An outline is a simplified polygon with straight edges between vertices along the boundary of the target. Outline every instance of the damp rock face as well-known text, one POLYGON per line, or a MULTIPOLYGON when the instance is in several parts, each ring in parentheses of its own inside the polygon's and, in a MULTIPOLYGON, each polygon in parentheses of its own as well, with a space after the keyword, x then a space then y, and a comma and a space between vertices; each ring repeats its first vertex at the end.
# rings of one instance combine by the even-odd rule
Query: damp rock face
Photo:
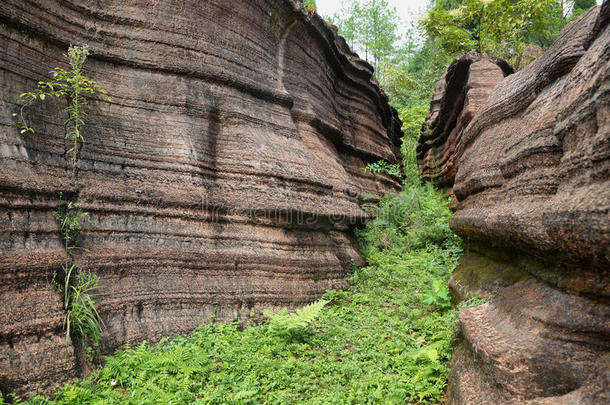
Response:
MULTIPOLYGON (((452 116, 457 119, 435 120, 442 129, 424 127, 420 146, 420 171, 423 177, 441 186, 450 187, 454 196, 451 228, 463 238, 467 251, 449 282, 455 301, 465 300, 471 293, 487 297, 486 304, 461 310, 459 318, 463 339, 452 359, 449 392, 450 404, 597 404, 610 402, 610 143, 610 4, 606 1, 602 7, 595 7, 565 28, 554 44, 546 53, 520 72, 500 78, 505 70, 496 69, 495 78, 500 80, 474 111, 460 105, 432 104, 430 117, 452 116), (461 117, 473 115, 461 128, 461 117)), ((453 83, 454 88, 470 89, 473 82, 487 80, 488 76, 477 78, 473 65, 461 83, 453 83)), ((465 55, 454 67, 471 56, 465 55)))
POLYGON ((372 77, 372 68, 350 51, 336 29, 290 0, 143 1, 3 0, 0 9, 0 390, 22 393, 48 392, 59 384, 82 375, 81 355, 71 344, 65 352, 63 300, 47 281, 50 274, 59 269, 65 254, 53 210, 58 204, 58 192, 71 190, 63 124, 63 101, 47 101, 27 111, 36 135, 21 136, 12 115, 18 95, 35 87, 56 66, 66 67, 65 53, 70 44, 88 44, 92 54, 85 65, 86 74, 109 92, 113 102, 91 101, 79 169, 82 188, 77 203, 90 214, 82 238, 84 267, 100 277, 99 310, 105 323, 103 346, 107 352, 119 346, 188 332, 215 313, 223 319, 243 318, 259 308, 302 305, 317 298, 324 290, 340 287, 352 262, 360 261, 352 229, 367 217, 359 207, 363 194, 380 194, 400 186, 393 180, 363 173, 365 164, 379 160, 399 161, 400 122, 372 77))

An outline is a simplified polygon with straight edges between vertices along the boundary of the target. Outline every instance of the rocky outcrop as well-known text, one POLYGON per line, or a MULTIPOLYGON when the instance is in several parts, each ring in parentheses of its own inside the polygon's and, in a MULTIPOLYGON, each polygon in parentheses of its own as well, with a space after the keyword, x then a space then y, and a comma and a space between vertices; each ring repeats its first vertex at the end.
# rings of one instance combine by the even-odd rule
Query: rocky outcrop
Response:
POLYGON ((46 101, 28 111, 37 135, 21 136, 12 115, 18 95, 33 88, 54 66, 66 66, 64 55, 69 44, 88 44, 92 53, 86 65, 86 74, 108 90, 113 102, 92 101, 79 168, 82 188, 78 203, 91 214, 82 238, 84 266, 100 277, 99 310, 105 323, 104 349, 108 351, 123 344, 185 333, 213 314, 225 319, 245 317, 258 307, 297 305, 313 300, 326 289, 342 286, 346 271, 359 257, 352 229, 366 218, 359 204, 364 193, 380 194, 399 185, 390 178, 373 177, 362 170, 366 163, 383 159, 396 163, 400 136, 400 122, 372 77, 372 68, 351 52, 334 28, 289 0, 142 1, 3 0, 0 9, 0 389, 25 393, 43 392, 80 374, 78 349, 64 347, 62 300, 46 279, 59 268, 65 254, 52 211, 58 204, 58 192, 70 190, 61 101, 46 101))
POLYGON ((442 189, 450 189, 454 182, 459 159, 462 152, 455 149, 460 143, 463 131, 468 125, 479 107, 485 102, 495 85, 508 75, 513 73, 513 69, 505 61, 487 56, 475 51, 470 51, 452 63, 445 74, 435 85, 435 91, 429 112, 423 125, 417 148, 417 155, 419 171, 422 179, 430 182, 442 189))
MULTIPOLYGON (((438 162, 445 184, 451 186, 455 197, 451 228, 463 238, 467 250, 450 282, 454 298, 461 300, 473 293, 487 297, 488 301, 482 305, 461 310, 459 317, 463 339, 452 359, 449 395, 451 404, 600 404, 610 402, 610 129, 610 4, 606 1, 600 10, 597 6, 565 28, 551 48, 531 65, 499 82, 455 141, 445 136, 458 128, 459 122, 439 131, 437 148, 455 155, 438 162), (446 162, 452 161, 453 167, 449 170, 446 162), (456 173, 452 182, 450 172, 456 173)), ((429 156, 437 152, 429 152, 420 168, 427 179, 429 156)), ((457 111, 438 111, 437 115, 463 116, 459 106, 457 111)), ((468 88, 466 81, 476 81, 472 73, 456 88, 468 88)))

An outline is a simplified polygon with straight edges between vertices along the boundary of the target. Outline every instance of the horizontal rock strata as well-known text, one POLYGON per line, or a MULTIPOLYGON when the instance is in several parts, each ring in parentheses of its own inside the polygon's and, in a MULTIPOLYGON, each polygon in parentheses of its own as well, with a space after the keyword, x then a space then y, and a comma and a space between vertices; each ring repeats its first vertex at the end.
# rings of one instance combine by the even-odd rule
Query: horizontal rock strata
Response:
MULTIPOLYGON (((525 69, 501 80, 477 110, 457 141, 439 141, 438 149, 455 155, 440 161, 440 181, 428 175, 430 151, 419 166, 423 176, 441 185, 450 185, 455 197, 451 228, 463 238, 467 250, 450 282, 453 297, 460 301, 475 293, 487 297, 487 303, 460 311, 460 322, 463 339, 452 360, 449 395, 450 404, 600 404, 610 402, 610 155, 610 4, 606 1, 603 6, 594 8, 566 27, 549 50, 525 69), (453 164, 451 170, 445 168, 450 160, 453 164)), ((455 87, 469 88, 465 81, 473 81, 473 72, 455 87)), ((450 133, 460 126, 458 121, 439 133, 450 133)), ((458 109, 453 116, 465 114, 458 109)))
POLYGON ((50 274, 58 270, 65 254, 52 211, 58 204, 58 192, 70 190, 66 143, 63 138, 63 101, 46 101, 29 109, 28 117, 37 135, 20 136, 13 114, 19 94, 35 87, 54 66, 66 67, 65 53, 69 44, 88 44, 92 54, 85 65, 86 74, 108 90, 113 102, 91 101, 79 169, 83 187, 77 203, 90 214, 81 242, 91 252, 82 256, 83 266, 100 277, 99 310, 106 325, 103 345, 107 352, 127 342, 154 341, 164 336, 186 333, 213 314, 225 319, 244 317, 257 308, 304 304, 318 297, 324 290, 342 286, 345 272, 359 257, 352 229, 366 218, 359 204, 364 194, 379 194, 399 186, 394 180, 364 173, 362 169, 369 161, 398 161, 400 122, 372 77, 372 68, 350 51, 335 29, 316 16, 310 17, 298 3, 288 0, 143 1, 7 0, 0 2, 0 369, 0 390, 24 393, 45 392, 81 374, 78 350, 64 348, 62 300, 47 281, 50 274))
POLYGON ((423 125, 417 148, 418 166, 422 179, 430 182, 442 189, 450 189, 454 183, 457 167, 461 153, 456 147, 460 144, 462 133, 472 119, 479 107, 485 102, 495 85, 508 75, 513 73, 513 69, 505 61, 480 54, 476 51, 470 51, 452 63, 445 74, 435 85, 435 91, 429 112, 423 125))

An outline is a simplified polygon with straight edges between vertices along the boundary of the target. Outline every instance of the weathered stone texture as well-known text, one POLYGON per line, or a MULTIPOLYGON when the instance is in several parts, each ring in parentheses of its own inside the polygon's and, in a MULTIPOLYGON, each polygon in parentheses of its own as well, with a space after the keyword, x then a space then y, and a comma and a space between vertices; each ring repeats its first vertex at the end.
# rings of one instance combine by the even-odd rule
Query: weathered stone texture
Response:
POLYGON ((70 190, 61 101, 47 101, 27 112, 37 135, 20 136, 12 116, 18 95, 33 88, 54 66, 66 66, 64 55, 69 44, 88 44, 92 53, 85 73, 108 90, 113 102, 92 101, 79 170, 83 185, 78 202, 90 214, 81 243, 91 252, 81 258, 85 266, 100 277, 99 310, 106 325, 104 346, 107 351, 129 341, 134 343, 188 332, 218 309, 223 319, 247 316, 253 308, 303 304, 312 300, 326 289, 340 287, 351 262, 360 260, 352 229, 367 216, 358 206, 363 193, 382 193, 398 184, 363 172, 366 163, 383 159, 396 163, 401 123, 372 78, 372 68, 352 54, 334 29, 317 16, 310 18, 291 0, 133 1, 111 0, 2 0, 0 10, 0 389, 31 393, 47 390, 80 374, 78 355, 70 346, 65 361, 62 301, 46 280, 60 266, 64 252, 52 211, 58 204, 58 192, 70 190))
POLYGON ((421 176, 424 180, 431 182, 441 189, 450 188, 454 182, 461 151, 455 150, 461 141, 462 133, 469 123, 480 106, 485 102, 495 85, 505 77, 513 72, 512 68, 504 61, 486 56, 474 51, 470 51, 452 63, 447 71, 435 86, 435 91, 429 112, 423 125, 417 148, 418 165, 421 176))
MULTIPOLYGON (((428 152, 420 168, 423 176, 442 186, 451 186, 455 199, 450 227, 463 238, 467 252, 450 281, 453 297, 459 301, 474 292, 489 298, 485 304, 460 311, 460 322, 463 339, 452 360, 449 395, 451 404, 595 404, 610 402, 610 135, 610 6, 607 1, 601 8, 594 8, 564 29, 552 47, 531 65, 499 82, 480 106, 457 140, 445 136, 460 126, 458 121, 439 132, 437 150, 450 154, 440 160, 441 176, 429 176, 429 157, 442 152, 428 152), (451 169, 444 169, 452 161, 451 169)), ((458 104, 456 111, 436 112, 438 116, 464 114, 458 104)), ((455 87, 468 88, 475 72, 455 87)), ((439 108, 432 104, 431 113, 439 108)))

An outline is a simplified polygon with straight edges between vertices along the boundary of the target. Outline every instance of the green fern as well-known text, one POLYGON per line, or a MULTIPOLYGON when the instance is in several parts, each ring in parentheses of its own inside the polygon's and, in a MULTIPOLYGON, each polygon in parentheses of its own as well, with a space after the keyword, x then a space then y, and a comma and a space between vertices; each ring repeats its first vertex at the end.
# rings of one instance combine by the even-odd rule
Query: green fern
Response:
POLYGON ((272 313, 271 311, 266 311, 264 315, 270 318, 269 327, 269 331, 273 334, 281 336, 295 336, 303 332, 311 323, 317 319, 323 308, 330 302, 326 300, 322 299, 295 311, 294 313, 289 313, 287 309, 285 308, 276 313, 272 313))

